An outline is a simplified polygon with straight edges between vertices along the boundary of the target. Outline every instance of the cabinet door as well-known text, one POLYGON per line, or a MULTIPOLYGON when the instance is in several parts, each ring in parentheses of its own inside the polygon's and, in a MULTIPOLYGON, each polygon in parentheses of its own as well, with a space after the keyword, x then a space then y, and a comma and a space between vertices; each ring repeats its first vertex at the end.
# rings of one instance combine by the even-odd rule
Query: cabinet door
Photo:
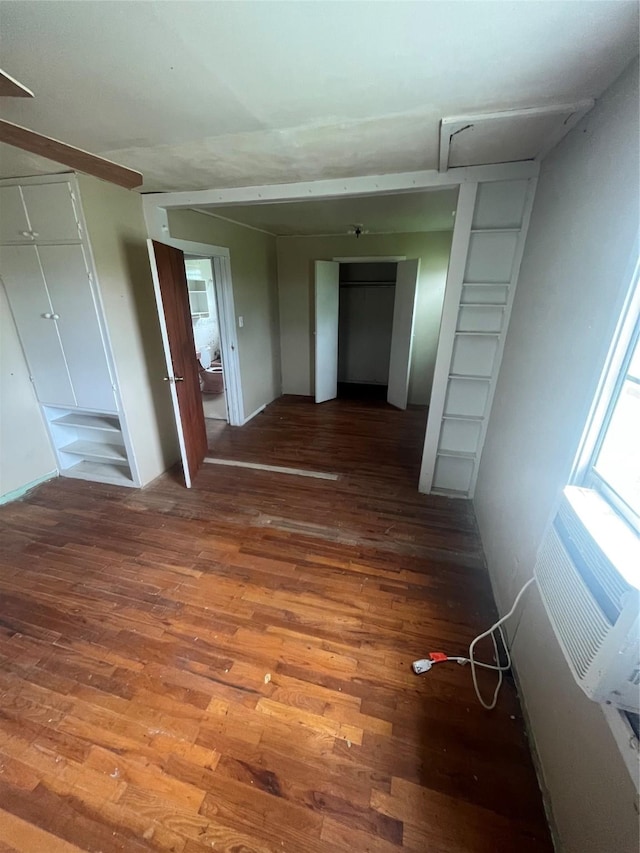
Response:
POLYGON ((51 317, 53 310, 35 246, 5 246, 0 249, 0 276, 4 284, 38 398, 44 403, 72 406, 76 405, 73 389, 55 320, 51 317))
POLYGON ((33 240, 20 189, 17 185, 0 187, 0 243, 32 242, 33 240))
POLYGON ((24 200, 35 241, 47 242, 54 241, 78 241, 80 237, 79 227, 71 193, 71 186, 68 182, 47 184, 25 185, 21 187, 24 200))
POLYGON ((57 325, 78 407, 106 411, 115 411, 115 401, 102 332, 99 324, 96 304, 90 284, 85 256, 81 245, 60 245, 56 246, 39 246, 38 251, 53 309, 58 316, 57 325))

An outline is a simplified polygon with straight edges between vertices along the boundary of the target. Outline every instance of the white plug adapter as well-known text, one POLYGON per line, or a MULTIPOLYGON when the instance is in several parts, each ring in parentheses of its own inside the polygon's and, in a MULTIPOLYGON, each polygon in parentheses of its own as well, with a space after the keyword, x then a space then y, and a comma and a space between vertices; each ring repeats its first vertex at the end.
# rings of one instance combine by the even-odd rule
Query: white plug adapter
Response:
POLYGON ((412 668, 415 674, 420 674, 424 673, 428 671, 432 668, 434 661, 427 659, 420 659, 412 663, 412 668))

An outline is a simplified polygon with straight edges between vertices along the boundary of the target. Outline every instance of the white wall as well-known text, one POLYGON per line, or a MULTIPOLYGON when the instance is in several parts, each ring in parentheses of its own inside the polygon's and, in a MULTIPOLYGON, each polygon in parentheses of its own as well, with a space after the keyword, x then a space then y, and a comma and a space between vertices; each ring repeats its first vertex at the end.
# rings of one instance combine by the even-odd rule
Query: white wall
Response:
POLYGON ((259 408, 275 399, 281 392, 276 255, 276 242, 273 236, 207 215, 187 210, 169 211, 170 234, 174 238, 221 246, 229 249, 236 315, 244 317, 244 324, 237 332, 245 418, 251 415, 259 408))
MULTIPOLYGON (((475 506, 489 568, 500 610, 505 612, 522 583, 531 576, 537 550, 561 489, 567 482, 617 318, 627 280, 625 276, 638 226, 638 70, 637 63, 603 96, 594 109, 543 162, 502 365, 477 484, 475 506)), ((634 786, 599 707, 586 698, 574 682, 534 587, 529 593, 514 644, 515 664, 559 835, 565 853, 638 853, 638 815, 634 808, 634 786)))
POLYGON ((86 220, 115 361, 121 395, 143 486, 151 481, 174 463, 178 457, 177 437, 169 390, 163 379, 166 370, 146 242, 147 233, 142 210, 142 200, 139 194, 80 174, 79 181, 82 205, 86 220))
POLYGON ((282 393, 308 395, 313 394, 313 261, 341 257, 404 256, 408 258, 420 258, 420 274, 418 284, 409 394, 409 403, 427 404, 430 397, 452 234, 452 231, 380 235, 363 235, 357 240, 352 236, 308 237, 277 237, 282 371, 282 393))
POLYGON ((56 471, 57 465, 40 411, 5 293, 4 287, 0 286, 0 501, 15 492, 19 492, 27 486, 56 471))

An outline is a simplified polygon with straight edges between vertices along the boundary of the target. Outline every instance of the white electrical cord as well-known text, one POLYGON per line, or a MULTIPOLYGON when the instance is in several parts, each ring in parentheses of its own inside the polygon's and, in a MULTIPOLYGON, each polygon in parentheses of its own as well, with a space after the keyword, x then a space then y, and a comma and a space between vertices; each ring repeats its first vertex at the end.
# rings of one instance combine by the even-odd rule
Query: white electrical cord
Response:
POLYGON ((486 710, 493 710, 497 703, 498 696, 503 680, 503 672, 511 668, 511 658, 501 625, 513 615, 523 595, 530 585, 536 580, 532 578, 526 582, 517 595, 510 610, 489 629, 476 637, 469 646, 469 662, 471 666, 471 670, 474 689, 479 702, 486 710), (496 629, 500 632, 501 640, 507 656, 507 665, 491 667, 477 663, 474 658, 474 650, 477 642, 491 634, 496 661, 499 659, 495 633, 496 629), (481 696, 477 681, 476 667, 480 665, 493 669, 498 672, 498 680, 491 703, 487 704, 481 696))
POLYGON ((469 647, 469 658, 448 656, 441 653, 432 653, 431 658, 413 662, 413 669, 417 675, 427 671, 437 662, 454 661, 462 665, 470 663, 474 690, 479 702, 486 710, 492 710, 496 707, 498 695, 503 682, 503 673, 509 670, 512 664, 509 650, 501 625, 512 616, 525 592, 536 579, 532 577, 519 591, 509 612, 506 614, 486 631, 474 638, 469 647), (498 672, 498 681, 491 702, 487 704, 482 697, 478 686, 476 668, 478 667, 498 672), (487 636, 491 636, 497 665, 476 661, 474 657, 474 651, 476 644, 487 636), (499 654, 495 634, 496 630, 499 632, 502 644, 505 650, 507 661, 503 667, 499 663, 499 654))

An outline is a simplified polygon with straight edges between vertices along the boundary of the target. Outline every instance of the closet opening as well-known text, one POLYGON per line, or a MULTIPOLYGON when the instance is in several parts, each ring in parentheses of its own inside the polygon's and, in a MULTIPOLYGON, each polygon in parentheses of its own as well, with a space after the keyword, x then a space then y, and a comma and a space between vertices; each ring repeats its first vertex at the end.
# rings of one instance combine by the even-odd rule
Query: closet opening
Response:
POLYGON ((226 394, 225 371, 222 351, 220 313, 217 299, 211 258, 201 258, 185 256, 185 266, 195 349, 194 357, 197 362, 201 399, 205 421, 211 420, 228 422, 228 406, 226 394))
POLYGON ((386 400, 388 390, 397 266, 395 262, 352 262, 339 264, 338 374, 337 395, 339 399, 386 400))

